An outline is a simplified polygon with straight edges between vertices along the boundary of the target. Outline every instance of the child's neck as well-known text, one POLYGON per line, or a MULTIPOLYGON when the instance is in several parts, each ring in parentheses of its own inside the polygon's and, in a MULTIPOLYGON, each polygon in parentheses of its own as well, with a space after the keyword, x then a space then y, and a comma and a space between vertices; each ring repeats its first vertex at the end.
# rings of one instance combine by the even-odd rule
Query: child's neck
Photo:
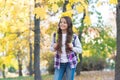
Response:
POLYGON ((66 34, 67 33, 66 30, 61 32, 63 33, 61 34, 66 34))

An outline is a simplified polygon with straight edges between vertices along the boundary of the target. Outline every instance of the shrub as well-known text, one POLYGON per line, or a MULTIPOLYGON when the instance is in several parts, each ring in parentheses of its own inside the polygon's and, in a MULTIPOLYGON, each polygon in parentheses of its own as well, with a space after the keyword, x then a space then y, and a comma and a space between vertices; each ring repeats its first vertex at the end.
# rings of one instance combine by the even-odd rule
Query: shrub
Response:
POLYGON ((49 63, 47 65, 48 69, 47 69, 50 74, 53 74, 54 72, 54 53, 52 52, 45 52, 47 53, 42 53, 41 55, 41 59, 44 60, 45 60, 49 63))
POLYGON ((12 73, 16 72, 16 70, 13 66, 9 66, 11 67, 7 70, 12 73))
POLYGON ((82 71, 86 71, 95 70, 101 70, 105 68, 106 64, 106 62, 104 58, 101 58, 96 56, 92 56, 90 57, 84 57, 82 63, 82 71))
POLYGON ((54 74, 54 59, 53 59, 49 61, 48 64, 48 70, 49 74, 54 74))

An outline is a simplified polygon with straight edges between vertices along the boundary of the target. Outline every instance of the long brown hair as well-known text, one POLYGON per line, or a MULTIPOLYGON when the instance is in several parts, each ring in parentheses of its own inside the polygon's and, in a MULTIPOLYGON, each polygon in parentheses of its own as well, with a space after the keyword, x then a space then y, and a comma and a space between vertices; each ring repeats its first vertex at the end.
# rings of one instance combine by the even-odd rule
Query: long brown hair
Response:
POLYGON ((70 46, 69 48, 68 43, 71 43, 73 34, 72 26, 73 26, 71 18, 67 16, 65 16, 61 17, 61 18, 58 25, 58 32, 57 30, 58 37, 57 35, 58 38, 57 39, 58 47, 57 45, 57 50, 60 54, 62 51, 61 49, 62 45, 62 30, 60 28, 60 23, 62 18, 64 18, 66 21, 68 26, 67 30, 66 43, 65 41, 66 48, 66 52, 67 54, 70 50, 70 46))

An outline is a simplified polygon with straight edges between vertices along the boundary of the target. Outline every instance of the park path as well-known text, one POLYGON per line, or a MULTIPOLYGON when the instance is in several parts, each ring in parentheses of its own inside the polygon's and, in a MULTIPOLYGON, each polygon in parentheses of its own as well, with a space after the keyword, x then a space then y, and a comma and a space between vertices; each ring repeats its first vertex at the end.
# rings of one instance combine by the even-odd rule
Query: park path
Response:
POLYGON ((81 72, 81 75, 80 76, 76 76, 75 79, 76 80, 114 80, 114 76, 115 72, 113 71, 85 71, 81 72))

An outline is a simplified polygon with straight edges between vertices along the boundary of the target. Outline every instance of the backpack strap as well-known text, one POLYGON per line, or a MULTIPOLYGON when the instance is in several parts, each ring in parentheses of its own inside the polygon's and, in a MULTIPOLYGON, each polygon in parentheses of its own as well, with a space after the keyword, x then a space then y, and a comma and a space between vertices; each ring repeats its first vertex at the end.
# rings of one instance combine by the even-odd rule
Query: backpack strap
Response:
POLYGON ((53 34, 54 43, 56 43, 56 33, 53 34))
POLYGON ((54 43, 56 43, 58 39, 58 35, 55 31, 53 35, 54 43))
POLYGON ((73 42, 72 43, 75 48, 75 43, 76 35, 74 33, 73 38, 73 42))

